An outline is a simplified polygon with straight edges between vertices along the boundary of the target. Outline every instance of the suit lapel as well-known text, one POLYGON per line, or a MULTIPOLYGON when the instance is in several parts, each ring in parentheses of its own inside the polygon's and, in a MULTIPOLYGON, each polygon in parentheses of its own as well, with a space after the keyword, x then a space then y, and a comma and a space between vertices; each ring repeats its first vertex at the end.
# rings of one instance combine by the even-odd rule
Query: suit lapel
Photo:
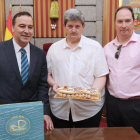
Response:
POLYGON ((10 65, 11 65, 11 69, 12 68, 14 72, 17 77, 17 78, 22 85, 22 80, 20 74, 18 65, 16 56, 14 48, 12 39, 10 40, 5 42, 5 46, 3 47, 5 52, 5 53, 10 65))
POLYGON ((29 74, 29 75, 27 83, 29 81, 32 76, 33 73, 36 65, 37 59, 36 55, 36 51, 35 47, 31 44, 30 45, 30 61, 29 74))

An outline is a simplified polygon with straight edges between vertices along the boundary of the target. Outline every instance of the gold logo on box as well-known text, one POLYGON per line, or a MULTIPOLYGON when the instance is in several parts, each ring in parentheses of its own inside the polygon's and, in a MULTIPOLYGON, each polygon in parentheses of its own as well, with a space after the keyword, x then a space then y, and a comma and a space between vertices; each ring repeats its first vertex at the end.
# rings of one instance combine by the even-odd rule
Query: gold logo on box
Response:
POLYGON ((6 124, 6 131, 11 135, 20 135, 24 134, 28 132, 30 128, 30 122, 25 116, 17 115, 19 116, 14 116, 8 120, 8 122, 6 124))

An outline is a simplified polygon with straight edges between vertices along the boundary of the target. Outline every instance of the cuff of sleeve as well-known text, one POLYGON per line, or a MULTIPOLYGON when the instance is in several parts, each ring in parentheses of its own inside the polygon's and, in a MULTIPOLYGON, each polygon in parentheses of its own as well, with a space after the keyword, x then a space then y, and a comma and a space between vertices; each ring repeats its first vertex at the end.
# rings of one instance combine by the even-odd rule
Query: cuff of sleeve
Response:
POLYGON ((44 115, 49 115, 50 117, 50 106, 48 107, 49 106, 44 106, 44 115))
POLYGON ((95 75, 95 77, 99 77, 104 76, 110 73, 108 72, 104 72, 106 73, 103 73, 99 75, 95 75))

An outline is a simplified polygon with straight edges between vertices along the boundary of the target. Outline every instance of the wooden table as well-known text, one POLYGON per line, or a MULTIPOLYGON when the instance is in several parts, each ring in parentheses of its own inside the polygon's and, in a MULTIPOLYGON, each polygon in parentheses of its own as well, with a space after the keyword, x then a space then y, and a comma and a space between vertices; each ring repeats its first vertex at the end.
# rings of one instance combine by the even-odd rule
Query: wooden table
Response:
POLYGON ((45 130, 45 140, 140 140, 140 135, 131 127, 114 127, 110 128, 108 127, 106 128, 74 128, 68 129, 70 128, 62 129, 54 129, 53 131, 49 131, 45 130))

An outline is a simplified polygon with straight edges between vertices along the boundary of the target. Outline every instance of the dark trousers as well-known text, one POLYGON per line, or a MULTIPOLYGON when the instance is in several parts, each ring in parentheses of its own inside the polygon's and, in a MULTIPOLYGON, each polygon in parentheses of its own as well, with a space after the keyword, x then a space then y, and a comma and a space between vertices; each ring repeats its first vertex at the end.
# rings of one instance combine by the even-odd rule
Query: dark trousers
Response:
POLYGON ((132 126, 140 135, 140 99, 134 100, 135 99, 131 100, 133 99, 124 100, 117 98, 114 97, 110 95, 110 94, 107 90, 106 110, 107 108, 107 123, 109 127, 127 127, 132 126))
POLYGON ((96 115, 92 117, 81 121, 73 122, 71 112, 71 110, 69 116, 69 121, 60 119, 56 117, 51 113, 51 117, 54 125, 54 128, 73 128, 73 127, 77 128, 81 128, 94 127, 99 127, 100 122, 102 113, 102 108, 96 115))

